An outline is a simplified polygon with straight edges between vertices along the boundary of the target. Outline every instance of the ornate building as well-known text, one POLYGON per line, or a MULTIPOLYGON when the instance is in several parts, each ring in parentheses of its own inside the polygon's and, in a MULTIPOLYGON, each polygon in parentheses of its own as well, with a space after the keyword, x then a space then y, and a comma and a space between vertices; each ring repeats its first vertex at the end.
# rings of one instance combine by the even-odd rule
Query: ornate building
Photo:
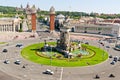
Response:
POLYGON ((16 7, 16 11, 24 11, 25 10, 21 4, 20 8, 16 7))
POLYGON ((116 37, 120 37, 120 24, 112 23, 105 23, 99 22, 101 23, 93 24, 78 24, 74 25, 74 32, 80 33, 78 32, 83 33, 89 33, 96 34, 107 35, 116 37))
POLYGON ((17 18, 0 18, 0 32, 18 32, 20 29, 20 25, 21 19, 17 18))
POLYGON ((26 9, 25 9, 27 21, 28 25, 28 29, 33 31, 33 33, 36 29, 36 13, 37 11, 34 4, 31 9, 29 5, 30 4, 27 4, 26 9))
MULTIPOLYGON (((31 8, 29 4, 28 5, 27 3, 26 8, 23 8, 21 4, 21 8, 16 8, 17 11, 24 11, 26 15, 27 23, 29 32, 30 31, 35 32, 36 30, 36 14, 38 10, 36 8, 34 4, 31 8)), ((38 7, 39 11, 41 10, 39 9, 38 7)))

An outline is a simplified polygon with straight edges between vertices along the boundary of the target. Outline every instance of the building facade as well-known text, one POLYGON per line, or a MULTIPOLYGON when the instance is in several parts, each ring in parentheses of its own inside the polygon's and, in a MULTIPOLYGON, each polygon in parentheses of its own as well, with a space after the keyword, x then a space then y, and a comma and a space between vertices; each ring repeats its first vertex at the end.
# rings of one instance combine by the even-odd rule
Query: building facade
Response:
POLYGON ((17 18, 0 18, 0 32, 18 32, 20 29, 20 25, 21 19, 17 18))
POLYGON ((74 32, 87 33, 98 34, 112 36, 116 37, 120 37, 120 24, 110 23, 100 23, 98 24, 76 24, 74 27, 74 32))
POLYGON ((25 14, 27 26, 28 27, 28 31, 30 31, 35 32, 36 30, 36 17, 37 13, 36 15, 37 11, 40 11, 39 7, 37 10, 34 4, 31 8, 29 4, 28 3, 24 9, 22 6, 22 4, 20 8, 16 8, 16 11, 21 11, 25 12, 26 16, 25 14))

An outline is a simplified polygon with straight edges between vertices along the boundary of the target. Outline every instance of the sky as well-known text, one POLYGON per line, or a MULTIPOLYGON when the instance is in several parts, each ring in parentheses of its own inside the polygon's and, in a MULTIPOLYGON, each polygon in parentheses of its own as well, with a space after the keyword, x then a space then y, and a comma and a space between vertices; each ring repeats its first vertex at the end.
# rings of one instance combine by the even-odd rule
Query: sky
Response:
POLYGON ((28 2, 30 6, 34 5, 35 4, 38 9, 38 6, 41 10, 45 10, 49 11, 50 7, 53 6, 54 6, 56 11, 73 11, 84 12, 89 13, 93 12, 100 13, 113 14, 117 13, 116 14, 120 13, 120 0, 0 0, 0 6, 9 6, 20 7, 21 3, 23 6, 24 7, 26 7, 26 5, 28 2))

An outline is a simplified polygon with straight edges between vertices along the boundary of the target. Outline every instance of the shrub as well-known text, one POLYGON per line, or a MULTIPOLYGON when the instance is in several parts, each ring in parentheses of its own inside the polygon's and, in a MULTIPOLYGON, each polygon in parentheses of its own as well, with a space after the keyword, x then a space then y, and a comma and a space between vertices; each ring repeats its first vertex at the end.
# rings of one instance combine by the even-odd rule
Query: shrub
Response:
POLYGON ((82 54, 81 53, 77 55, 77 57, 81 58, 82 54))

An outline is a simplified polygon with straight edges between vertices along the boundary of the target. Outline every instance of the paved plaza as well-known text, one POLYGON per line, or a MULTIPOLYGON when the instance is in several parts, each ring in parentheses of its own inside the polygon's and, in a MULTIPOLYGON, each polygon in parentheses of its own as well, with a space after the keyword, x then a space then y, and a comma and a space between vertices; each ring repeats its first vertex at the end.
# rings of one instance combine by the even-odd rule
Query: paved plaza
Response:
MULTIPOLYGON (((31 62, 23 58, 20 54, 21 48, 15 47, 17 43, 21 43, 25 46, 24 47, 35 43, 44 42, 45 39, 48 41, 51 41, 50 39, 46 37, 46 38, 42 38, 36 37, 38 38, 32 38, 22 39, 20 38, 16 40, 12 41, 11 39, 10 43, 8 39, 6 42, 8 41, 9 45, 4 44, 0 45, 0 72, 0 79, 3 80, 95 80, 94 78, 97 73, 100 77, 100 79, 98 80, 119 80, 120 76, 119 77, 120 71, 119 73, 120 66, 120 62, 116 62, 115 65, 111 65, 110 63, 113 59, 110 58, 106 60, 106 61, 96 65, 83 67, 58 67, 42 65, 31 62), (53 75, 48 75, 41 73, 47 69, 50 69, 54 71, 55 74, 53 75), (2 62, 6 59, 9 59, 10 61, 10 63, 9 64, 5 64, 2 62), (21 64, 19 65, 14 64, 14 63, 16 60, 20 60, 21 62, 21 64), (111 73, 115 75, 115 78, 109 78, 109 76, 111 73), (3 49, 7 49, 8 51, 7 53, 3 53, 2 51, 3 49), (27 68, 22 68, 23 66, 24 64, 26 67, 27 68)), ((98 41, 102 38, 84 37, 79 35, 79 37, 75 35, 71 35, 72 39, 76 39, 81 40, 85 43, 85 42, 89 42, 90 45, 93 45, 101 48, 106 50, 110 54, 114 56, 120 56, 120 52, 113 49, 113 44, 111 44, 105 41, 104 40, 105 47, 99 44, 98 41), (110 46, 110 48, 106 48, 105 46, 106 46, 110 46)), ((55 37, 52 41, 57 41, 56 40, 55 37)))
POLYGON ((34 38, 33 36, 34 34, 36 39, 38 36, 36 33, 26 32, 18 33, 20 32, 0 32, 0 42, 7 42, 11 41, 22 40, 34 38))

